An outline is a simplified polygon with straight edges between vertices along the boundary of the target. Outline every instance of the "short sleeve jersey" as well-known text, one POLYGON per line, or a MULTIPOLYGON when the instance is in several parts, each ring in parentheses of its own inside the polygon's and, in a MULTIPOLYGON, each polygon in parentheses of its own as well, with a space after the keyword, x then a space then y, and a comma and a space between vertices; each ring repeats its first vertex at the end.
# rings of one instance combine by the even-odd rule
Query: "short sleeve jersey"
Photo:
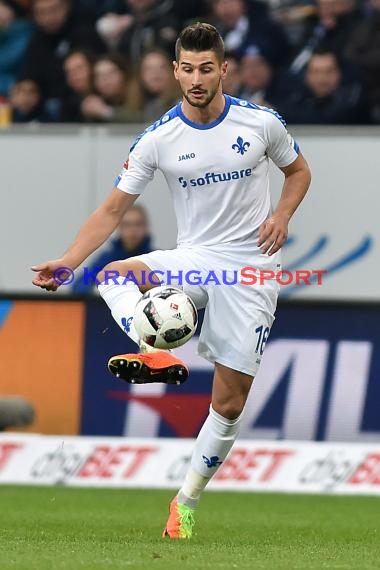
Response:
POLYGON ((157 169, 162 171, 170 190, 177 219, 178 233, 178 245, 201 245, 208 246, 218 244, 257 245, 259 225, 271 214, 271 202, 269 188, 269 158, 279 167, 285 167, 294 162, 299 152, 298 145, 288 133, 283 119, 273 110, 225 95, 225 106, 222 114, 213 122, 205 125, 191 122, 183 113, 180 103, 169 111, 140 135, 133 145, 122 172, 115 183, 120 190, 133 194, 141 194, 157 169))

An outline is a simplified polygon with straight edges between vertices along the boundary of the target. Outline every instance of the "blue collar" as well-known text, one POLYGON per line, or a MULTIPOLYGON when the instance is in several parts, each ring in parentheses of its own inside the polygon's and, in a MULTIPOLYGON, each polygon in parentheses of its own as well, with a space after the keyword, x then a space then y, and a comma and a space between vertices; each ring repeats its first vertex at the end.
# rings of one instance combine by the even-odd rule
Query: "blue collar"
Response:
POLYGON ((219 117, 212 122, 207 124, 202 124, 193 122, 188 119, 184 114, 182 110, 182 105, 180 102, 177 106, 177 112, 182 121, 191 127, 196 129, 203 130, 207 130, 215 127, 221 123, 224 120, 228 113, 231 105, 231 101, 229 96, 224 94, 225 102, 224 110, 219 117))

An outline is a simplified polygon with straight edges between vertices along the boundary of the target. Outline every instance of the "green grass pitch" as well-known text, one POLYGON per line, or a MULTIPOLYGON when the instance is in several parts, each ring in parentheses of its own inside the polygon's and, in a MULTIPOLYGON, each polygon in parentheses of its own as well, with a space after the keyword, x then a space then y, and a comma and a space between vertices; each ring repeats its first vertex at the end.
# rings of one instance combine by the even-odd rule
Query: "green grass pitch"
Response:
POLYGON ((204 494, 198 509, 195 536, 190 540, 173 541, 161 539, 161 532, 166 520, 167 508, 173 493, 167 491, 135 490, 76 489, 61 487, 32 487, 0 486, 0 570, 117 570, 121 569, 200 570, 206 569, 295 570, 351 569, 356 570, 380 569, 380 498, 208 492, 204 494))

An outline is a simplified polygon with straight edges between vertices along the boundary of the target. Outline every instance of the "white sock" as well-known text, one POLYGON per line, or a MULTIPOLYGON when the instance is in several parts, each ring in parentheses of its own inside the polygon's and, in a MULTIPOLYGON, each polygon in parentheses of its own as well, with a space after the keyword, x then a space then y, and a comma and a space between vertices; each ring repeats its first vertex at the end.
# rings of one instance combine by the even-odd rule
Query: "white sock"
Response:
POLYGON ((191 465, 186 475, 185 481, 177 496, 178 502, 188 505, 190 508, 194 508, 198 502, 202 491, 221 465, 227 456, 238 434, 242 415, 232 421, 218 414, 210 405, 210 412, 197 438, 191 460, 191 465))
POLYGON ((177 503, 185 504, 191 508, 195 508, 199 501, 201 493, 211 478, 203 476, 198 473, 190 466, 186 474, 185 480, 182 486, 177 495, 177 503))
POLYGON ((124 284, 124 277, 120 276, 115 279, 119 284, 112 282, 107 284, 101 283, 98 288, 100 294, 110 309, 113 317, 122 330, 135 342, 139 345, 139 337, 133 324, 133 318, 135 307, 142 295, 137 285, 132 281, 128 281, 124 284))

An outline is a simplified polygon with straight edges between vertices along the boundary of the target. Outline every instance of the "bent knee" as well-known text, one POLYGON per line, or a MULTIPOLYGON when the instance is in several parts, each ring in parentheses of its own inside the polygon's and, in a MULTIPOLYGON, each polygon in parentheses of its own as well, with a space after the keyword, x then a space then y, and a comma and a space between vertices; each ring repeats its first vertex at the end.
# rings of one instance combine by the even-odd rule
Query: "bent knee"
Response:
POLYGON ((117 283, 116 279, 122 275, 120 271, 120 263, 116 261, 111 262, 104 266, 102 270, 98 272, 96 277, 99 283, 112 284, 113 282, 117 283))
MULTIPOLYGON (((107 264, 97 275, 98 282, 106 285, 119 284, 125 284, 129 281, 131 281, 137 285, 142 293, 144 293, 156 285, 149 280, 149 283, 146 282, 146 276, 151 271, 148 266, 137 259, 133 259, 127 260, 113 261, 107 264), (122 278, 121 282, 118 278, 122 278)), ((157 281, 157 285, 161 284, 155 276, 153 280, 157 281)))

